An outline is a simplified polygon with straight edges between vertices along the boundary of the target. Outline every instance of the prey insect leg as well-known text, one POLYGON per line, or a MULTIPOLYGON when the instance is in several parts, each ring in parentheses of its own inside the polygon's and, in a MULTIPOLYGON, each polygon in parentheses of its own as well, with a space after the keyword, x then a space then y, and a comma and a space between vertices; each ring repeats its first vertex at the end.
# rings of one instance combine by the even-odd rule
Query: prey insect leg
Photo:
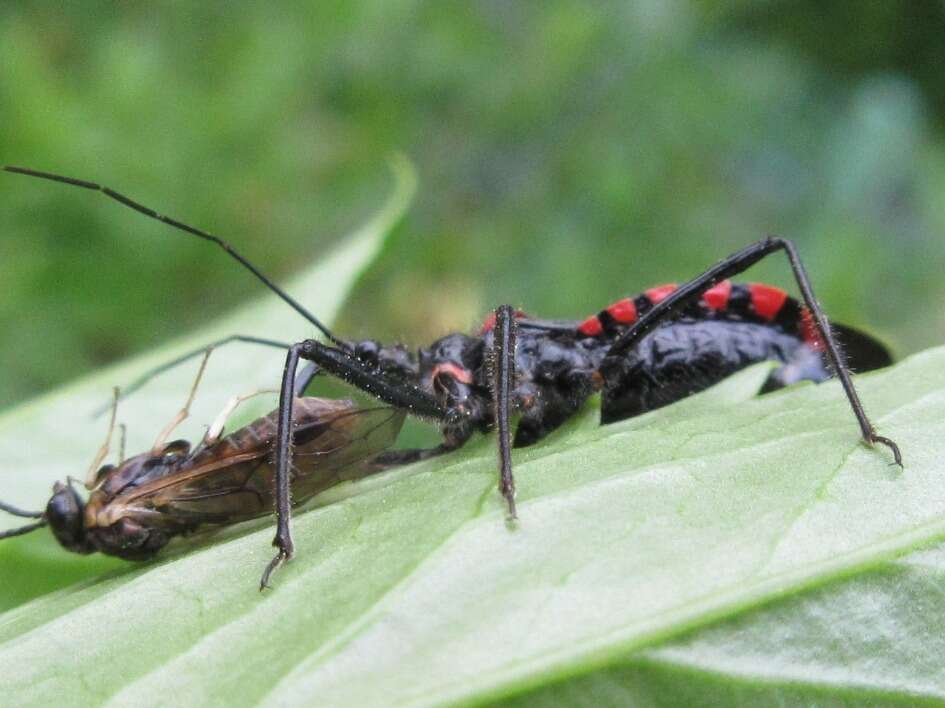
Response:
POLYGON ((97 474, 102 462, 108 454, 112 436, 115 426, 118 403, 120 396, 119 388, 115 387, 113 390, 113 400, 111 406, 111 412, 109 425, 105 440, 96 455, 91 464, 84 483, 85 488, 90 490, 95 486, 96 482, 97 474))
POLYGON ((216 444, 222 436, 225 425, 227 421, 242 403, 257 396, 270 393, 278 393, 277 389, 263 389, 235 396, 230 399, 207 430, 201 442, 200 447, 210 446, 216 444))
POLYGON ((206 351, 184 407, 178 413, 165 427, 160 433, 152 447, 152 455, 159 455, 168 438, 175 428, 189 416, 190 408, 195 398, 196 392, 203 375, 212 349, 206 351))
POLYGON ((119 431, 119 444, 118 465, 120 466, 125 460, 126 439, 127 431, 126 425, 122 423, 118 425, 119 431))
POLYGON ((729 256, 690 281, 682 285, 638 319, 610 348, 602 366, 605 379, 608 362, 612 365, 648 333, 687 306, 698 300, 704 292, 718 283, 744 271, 765 257, 779 250, 786 253, 794 276, 821 340, 825 344, 827 358, 844 391, 860 427, 863 439, 869 446, 879 442, 890 449, 897 465, 902 466, 901 454, 897 444, 889 438, 878 435, 867 415, 854 386, 850 372, 844 362, 842 355, 822 309, 816 299, 807 273, 793 243, 786 239, 772 236, 755 243, 729 256))
POLYGON ((382 453, 375 457, 374 464, 379 468, 395 467, 418 462, 438 456, 455 450, 458 446, 450 444, 444 443, 431 448, 403 449, 393 450, 382 453))

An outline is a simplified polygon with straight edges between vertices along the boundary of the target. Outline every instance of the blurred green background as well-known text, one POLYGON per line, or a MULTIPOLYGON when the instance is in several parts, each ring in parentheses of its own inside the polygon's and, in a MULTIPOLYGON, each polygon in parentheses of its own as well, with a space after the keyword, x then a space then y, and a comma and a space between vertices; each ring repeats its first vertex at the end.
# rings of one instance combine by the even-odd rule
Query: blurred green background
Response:
MULTIPOLYGON (((342 336, 396 338, 418 345, 452 329, 469 329, 494 305, 505 301, 548 317, 581 317, 625 294, 693 275, 716 259, 769 232, 798 240, 821 299, 836 320, 870 328, 904 354, 942 342, 945 331, 945 80, 945 2, 823 3, 795 0, 759 2, 418 2, 216 3, 9 2, 0 6, 0 160, 102 181, 162 211, 226 236, 265 270, 282 279, 316 259, 378 206, 390 187, 386 156, 401 150, 414 161, 421 181, 417 202, 337 324, 342 336)), ((8 406, 97 366, 201 327, 261 287, 217 251, 80 190, 0 174, 0 405, 8 406)), ((762 264, 749 278, 789 285, 785 262, 762 264)))

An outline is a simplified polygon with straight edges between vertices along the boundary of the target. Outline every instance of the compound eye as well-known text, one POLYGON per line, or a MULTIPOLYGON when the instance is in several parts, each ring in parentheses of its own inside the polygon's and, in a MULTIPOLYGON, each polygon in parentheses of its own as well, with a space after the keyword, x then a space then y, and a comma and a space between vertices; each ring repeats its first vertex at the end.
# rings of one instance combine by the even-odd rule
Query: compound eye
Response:
POLYGON ((53 489, 53 494, 48 503, 44 513, 55 536, 62 546, 68 549, 78 551, 85 548, 85 535, 82 517, 84 508, 84 503, 74 489, 57 481, 53 489))
POLYGON ((373 340, 366 340, 355 345, 355 356, 362 362, 371 366, 378 366, 380 346, 378 342, 373 340))

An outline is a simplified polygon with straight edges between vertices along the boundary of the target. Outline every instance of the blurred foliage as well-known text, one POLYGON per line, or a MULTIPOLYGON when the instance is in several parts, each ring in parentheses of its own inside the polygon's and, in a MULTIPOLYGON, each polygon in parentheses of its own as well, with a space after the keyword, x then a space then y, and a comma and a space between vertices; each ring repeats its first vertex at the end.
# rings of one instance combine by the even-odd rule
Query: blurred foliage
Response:
MULTIPOLYGON (((822 300, 835 319, 877 330, 902 354, 942 341, 944 332, 945 154, 940 0, 862 4, 829 11, 810 1, 694 3, 658 0, 631 3, 537 2, 418 3, 401 0, 281 4, 203 3, 11 2, 0 4, 0 160, 106 182, 159 210, 226 236, 267 272, 283 277, 311 262, 382 200, 388 186, 385 157, 397 150, 414 160, 421 182, 417 204, 337 325, 343 336, 397 337, 417 345, 451 329, 469 329, 490 306, 506 301, 549 317, 582 317, 624 294, 693 275, 714 260, 769 232, 797 239, 822 300)), ((9 404, 115 358, 200 327, 260 286, 217 251, 85 192, 8 175, 0 177, 0 328, 0 402, 9 404)), ((790 284, 783 261, 759 265, 749 278, 790 284)))

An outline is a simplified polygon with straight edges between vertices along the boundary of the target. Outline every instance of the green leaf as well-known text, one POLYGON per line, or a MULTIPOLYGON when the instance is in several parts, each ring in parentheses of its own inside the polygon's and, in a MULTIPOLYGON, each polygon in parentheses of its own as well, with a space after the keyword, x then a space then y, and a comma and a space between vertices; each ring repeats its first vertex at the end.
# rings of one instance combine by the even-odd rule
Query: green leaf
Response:
MULTIPOLYGON (((858 442, 858 430, 838 385, 807 386, 755 399, 765 367, 748 369, 708 392, 639 418, 600 428, 593 407, 540 445, 515 452, 521 522, 509 529, 496 487, 493 441, 485 437, 453 455, 333 489, 294 523, 298 557, 277 574, 273 591, 259 595, 255 586, 271 552, 272 529, 265 520, 225 531, 195 547, 183 542, 155 563, 118 566, 105 575, 38 598, 0 616, 0 664, 6 668, 5 695, 25 704, 111 702, 115 704, 434 704, 495 699, 626 661, 628 654, 699 626, 871 566, 945 534, 945 494, 939 462, 945 449, 945 349, 914 357, 889 371, 857 378, 863 397, 883 433, 901 443, 907 469, 890 467, 888 451, 867 449, 858 442)), ((41 460, 19 451, 21 467, 3 478, 12 502, 27 505, 47 494, 50 479, 85 471, 72 459, 77 449, 93 454, 98 442, 88 426, 80 441, 55 420, 98 404, 106 382, 98 379, 0 420, 21 446, 31 439, 41 460)), ((135 445, 142 446, 179 405, 190 378, 185 373, 172 385, 162 380, 126 418, 145 428, 135 445)), ((280 357, 262 352, 255 371, 238 374, 224 366, 219 380, 203 389, 219 396, 210 411, 241 386, 277 380, 280 357)), ((280 307, 245 312, 241 329, 266 322, 280 307)), ((3 573, 30 573, 29 563, 20 557, 3 573)), ((131 369, 108 373, 109 383, 127 379, 131 369)), ((322 314, 332 303, 304 299, 322 314)), ((341 265, 320 266, 322 282, 341 265)))
POLYGON ((502 705, 538 707, 564 705, 613 706, 834 706, 867 705, 871 707, 941 705, 945 699, 945 669, 940 658, 945 654, 945 544, 889 562, 868 573, 777 602, 641 652, 574 680, 543 687, 502 705))

